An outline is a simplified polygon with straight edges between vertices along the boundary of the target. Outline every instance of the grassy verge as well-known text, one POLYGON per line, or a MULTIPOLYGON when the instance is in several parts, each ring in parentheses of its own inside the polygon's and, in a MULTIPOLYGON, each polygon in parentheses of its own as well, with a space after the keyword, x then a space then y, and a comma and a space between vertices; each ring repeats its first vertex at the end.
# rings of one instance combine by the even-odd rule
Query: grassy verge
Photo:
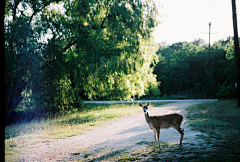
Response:
POLYGON ((225 149, 229 149, 235 155, 240 156, 240 108, 237 107, 237 101, 235 100, 223 100, 221 101, 214 102, 208 103, 210 102, 191 106, 186 109, 188 112, 188 121, 185 121, 189 124, 194 128, 208 134, 208 139, 213 138, 217 139, 218 143, 215 144, 225 149))
POLYGON ((240 161, 239 156, 231 154, 232 153, 228 150, 221 148, 206 148, 203 146, 194 147, 190 145, 185 144, 183 148, 182 149, 178 149, 178 145, 172 145, 167 142, 161 143, 161 147, 162 149, 161 153, 158 153, 158 146, 156 151, 155 152, 151 151, 153 150, 154 142, 143 142, 145 141, 138 143, 139 147, 132 150, 127 150, 115 151, 102 155, 98 156, 95 154, 87 154, 82 158, 75 157, 72 159, 79 161, 118 161, 122 162, 137 161, 137 160, 144 161, 179 161, 183 162, 196 161, 206 162, 221 161, 240 161))
MULTIPOLYGON (((82 108, 80 112, 76 109, 67 112, 63 112, 59 115, 53 118, 48 118, 34 121, 26 123, 22 123, 11 125, 5 127, 5 160, 7 161, 13 159, 34 149, 32 145, 43 142, 47 142, 62 138, 74 136, 86 132, 84 131, 92 130, 94 127, 102 125, 107 121, 136 113, 142 110, 136 102, 131 104, 85 104, 83 110, 82 108)), ((167 104, 161 102, 159 103, 152 103, 152 106, 167 104)))
POLYGON ((230 154, 229 150, 228 150, 217 148, 207 148, 204 146, 192 146, 184 143, 184 147, 180 149, 178 149, 178 144, 176 144, 172 145, 167 142, 161 142, 161 146, 162 150, 160 154, 158 151, 158 146, 156 151, 154 152, 152 151, 154 146, 154 142, 147 142, 143 141, 138 143, 138 147, 131 150, 119 150, 104 154, 92 153, 94 154, 87 154, 83 157, 77 155, 76 157, 72 157, 71 161, 72 159, 78 161, 118 161, 122 162, 137 161, 137 160, 144 161, 182 161, 180 162, 199 161, 203 162, 207 161, 209 162, 216 161, 238 161, 240 160, 238 156, 230 154))

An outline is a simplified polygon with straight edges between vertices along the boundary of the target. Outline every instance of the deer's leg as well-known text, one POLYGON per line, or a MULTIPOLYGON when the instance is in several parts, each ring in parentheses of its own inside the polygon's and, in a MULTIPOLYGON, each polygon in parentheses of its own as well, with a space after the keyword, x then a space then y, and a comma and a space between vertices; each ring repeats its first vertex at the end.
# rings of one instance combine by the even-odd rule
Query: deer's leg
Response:
POLYGON ((180 141, 179 150, 182 146, 182 141, 184 133, 184 129, 180 128, 180 125, 177 125, 179 126, 174 127, 181 135, 180 141))
POLYGON ((160 129, 157 130, 157 135, 159 146, 159 152, 161 152, 160 137, 160 129))
POLYGON ((156 149, 156 134, 157 134, 155 130, 154 131, 154 138, 155 140, 154 144, 154 148, 153 153, 156 149))

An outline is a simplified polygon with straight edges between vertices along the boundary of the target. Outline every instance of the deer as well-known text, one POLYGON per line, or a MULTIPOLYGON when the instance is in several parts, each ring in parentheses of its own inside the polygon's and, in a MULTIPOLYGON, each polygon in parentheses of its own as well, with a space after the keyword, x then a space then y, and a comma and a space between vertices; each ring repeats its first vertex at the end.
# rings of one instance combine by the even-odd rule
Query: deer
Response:
POLYGON ((177 130, 181 135, 179 149, 182 147, 182 141, 184 133, 184 129, 180 128, 181 122, 182 124, 183 117, 181 114, 177 114, 177 113, 165 115, 159 116, 149 116, 148 109, 149 103, 146 105, 145 106, 141 103, 139 103, 139 106, 143 108, 144 113, 146 122, 148 123, 150 128, 154 131, 154 136, 155 140, 153 153, 156 149, 156 137, 157 135, 159 146, 159 153, 161 152, 160 137, 160 129, 165 128, 169 128, 171 127, 177 130))

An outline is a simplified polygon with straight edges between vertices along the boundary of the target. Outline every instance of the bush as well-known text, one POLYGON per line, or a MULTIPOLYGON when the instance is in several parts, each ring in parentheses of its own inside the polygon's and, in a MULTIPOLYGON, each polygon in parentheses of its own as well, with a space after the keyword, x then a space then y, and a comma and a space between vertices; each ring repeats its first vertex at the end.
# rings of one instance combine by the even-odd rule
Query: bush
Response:
POLYGON ((227 86, 221 86, 220 90, 216 93, 218 99, 225 99, 230 98, 228 99, 235 98, 237 97, 237 92, 235 87, 229 85, 227 86))

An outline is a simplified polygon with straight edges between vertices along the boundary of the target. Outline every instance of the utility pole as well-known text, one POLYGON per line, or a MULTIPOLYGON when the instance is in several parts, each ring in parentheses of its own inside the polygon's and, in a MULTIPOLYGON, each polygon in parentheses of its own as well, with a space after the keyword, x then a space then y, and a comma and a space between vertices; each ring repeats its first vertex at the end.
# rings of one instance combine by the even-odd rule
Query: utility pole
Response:
POLYGON ((233 22, 234 38, 235 55, 236 72, 237 88, 237 94, 238 106, 240 109, 240 61, 239 44, 238 37, 237 22, 236 5, 236 4, 235 0, 232 0, 232 12, 233 22))
POLYGON ((208 61, 209 70, 211 67, 211 57, 210 52, 211 54, 210 47, 210 41, 211 27, 211 22, 209 22, 209 53, 208 51, 209 59, 209 63, 208 61))
POLYGON ((209 70, 211 67, 211 56, 210 43, 210 35, 213 34, 219 34, 217 33, 211 33, 211 22, 209 22, 209 33, 201 33, 204 34, 209 34, 209 43, 208 56, 208 64, 209 70))

